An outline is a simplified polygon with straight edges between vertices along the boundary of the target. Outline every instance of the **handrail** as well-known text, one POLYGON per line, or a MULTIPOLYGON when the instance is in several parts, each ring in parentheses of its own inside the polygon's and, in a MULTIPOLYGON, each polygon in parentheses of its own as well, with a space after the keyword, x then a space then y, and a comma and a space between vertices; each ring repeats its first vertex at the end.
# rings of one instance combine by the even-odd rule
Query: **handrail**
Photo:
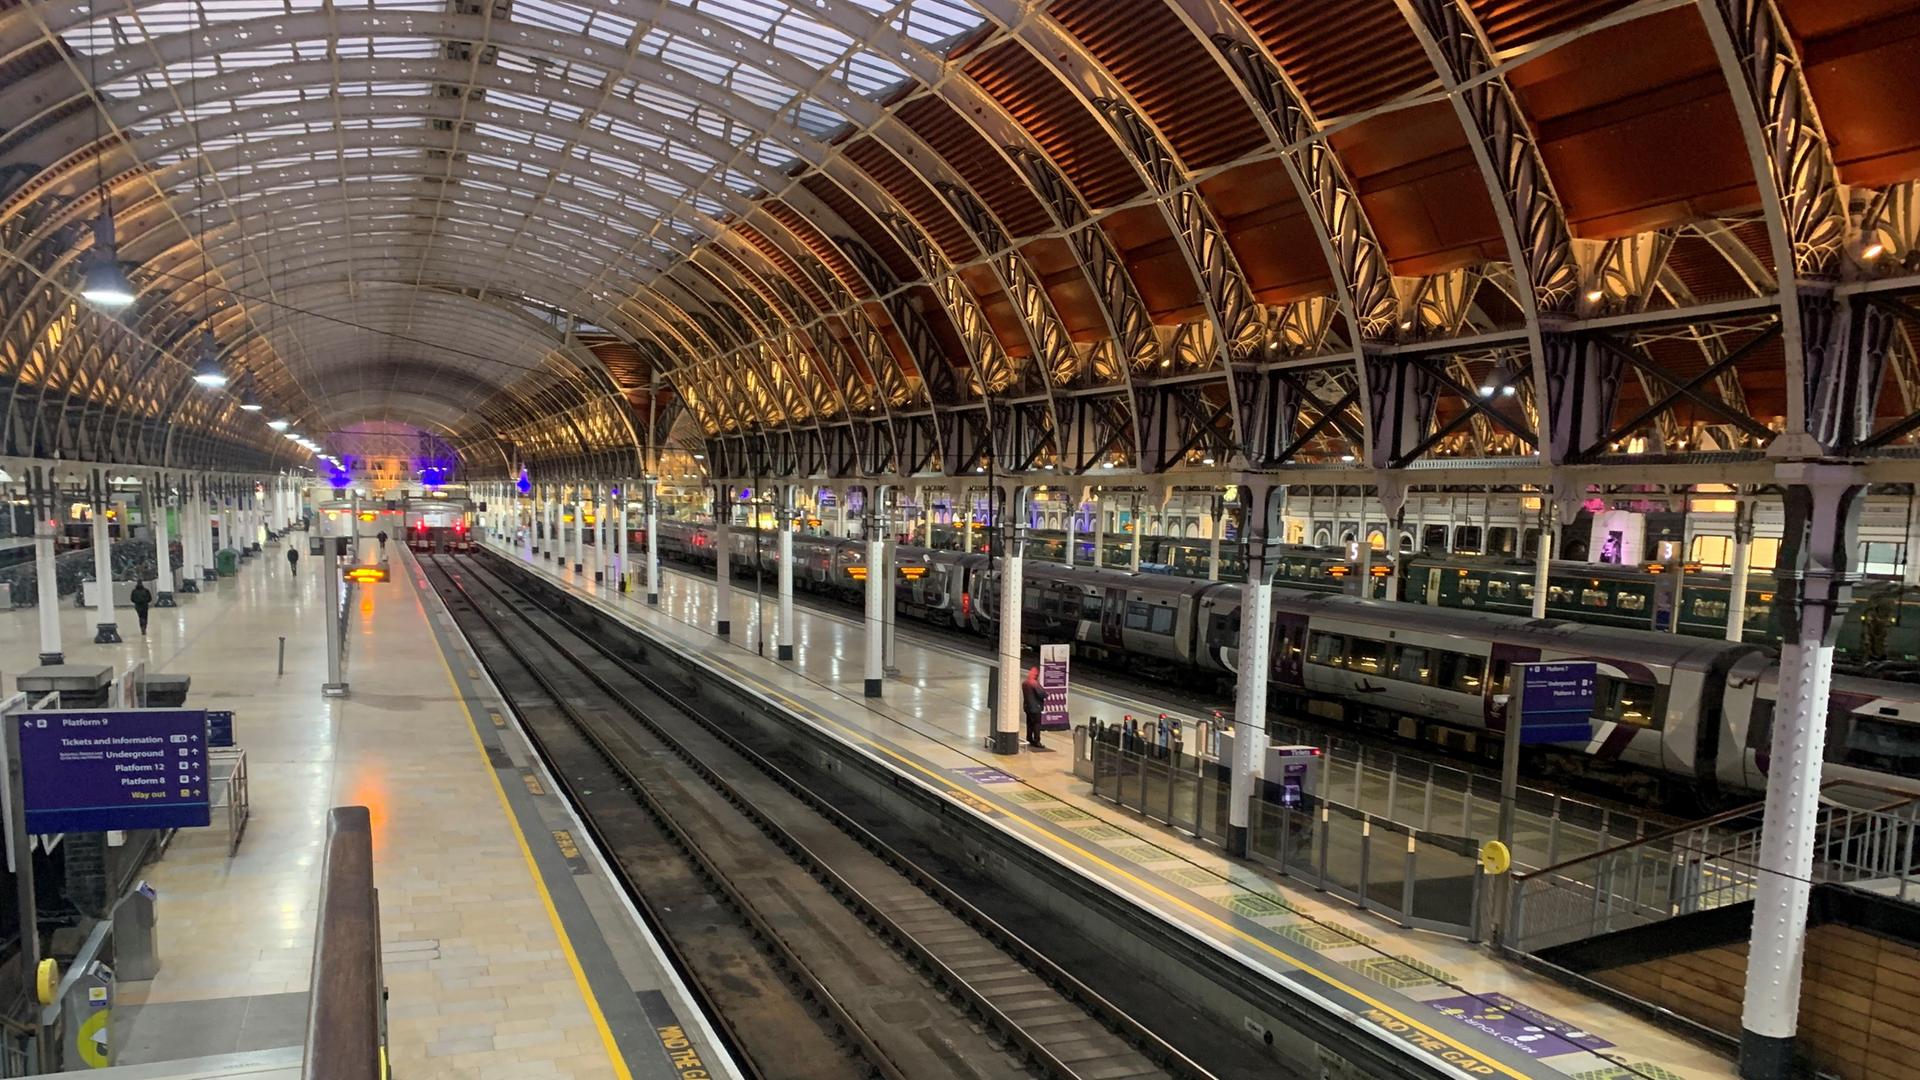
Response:
POLYGON ((307 1036, 302 1080, 383 1080, 384 999, 377 890, 374 885, 370 813, 365 806, 334 807, 329 813, 327 844, 311 978, 307 1036))
MULTIPOLYGON (((1703 819, 1685 823, 1663 831, 1624 841, 1616 845, 1531 871, 1513 873, 1516 883, 1551 873, 1559 874, 1569 867, 1616 854, 1631 848, 1640 847, 1736 819, 1764 812, 1764 800, 1740 806, 1703 819)), ((1881 792, 1894 797, 1894 801, 1876 809, 1884 810, 1916 799, 1912 794, 1894 789, 1848 780, 1827 780, 1820 784, 1821 793, 1839 787, 1881 792)))

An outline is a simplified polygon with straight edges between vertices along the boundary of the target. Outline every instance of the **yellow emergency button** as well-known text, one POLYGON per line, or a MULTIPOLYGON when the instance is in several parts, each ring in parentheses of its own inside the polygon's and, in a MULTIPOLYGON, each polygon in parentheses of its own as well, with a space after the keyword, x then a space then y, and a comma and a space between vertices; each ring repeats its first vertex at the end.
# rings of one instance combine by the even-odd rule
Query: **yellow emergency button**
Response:
POLYGON ((1511 853, 1505 844, 1496 840, 1485 842, 1480 850, 1479 855, 1480 866, 1490 875, 1502 875, 1510 870, 1512 863, 1511 853))

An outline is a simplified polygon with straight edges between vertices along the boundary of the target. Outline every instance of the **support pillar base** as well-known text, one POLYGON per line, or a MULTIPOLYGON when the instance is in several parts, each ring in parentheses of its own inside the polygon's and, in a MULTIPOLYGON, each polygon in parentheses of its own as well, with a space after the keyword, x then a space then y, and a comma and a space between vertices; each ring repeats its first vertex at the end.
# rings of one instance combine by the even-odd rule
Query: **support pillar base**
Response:
POLYGON ((1785 1080, 1794 1075, 1794 1054, 1795 1040, 1791 1037, 1764 1036, 1744 1029, 1741 1034, 1738 1067, 1741 1080, 1785 1080))
POLYGON ((600 571, 595 571, 594 576, 594 580, 596 584, 603 583, 604 579, 604 574, 600 571))
POLYGON ((153 606, 157 608, 173 608, 177 606, 173 592, 164 591, 157 593, 153 606))
POLYGON ((990 737, 988 743, 988 748, 992 753, 1004 755, 1015 755, 1019 754, 1020 736, 1017 731, 994 731, 990 737))
POLYGON ((322 687, 323 696, 330 697, 343 698, 349 696, 349 684, 345 682, 338 683, 324 683, 322 687))
POLYGON ((184 594, 198 594, 200 590, 197 583, 191 575, 184 576, 178 592, 184 594))
POLYGON ((573 565, 573 570, 576 574, 584 572, 584 564, 576 561, 573 565))
POLYGON ((794 647, 790 644, 781 643, 777 647, 777 660, 785 662, 791 662, 794 658, 794 647))
POLYGON ((1238 858, 1246 858, 1248 851, 1248 830, 1245 826, 1227 826, 1225 849, 1227 855, 1238 858))
POLYGON ((650 591, 646 596, 646 603, 650 605, 658 605, 658 593, 650 591))
POLYGON ((717 621, 716 628, 716 635, 722 637, 730 637, 730 620, 726 620, 722 619, 717 621))
POLYGON ((867 678, 864 682, 864 696, 870 698, 879 698, 883 696, 883 679, 867 678))
POLYGON ((216 570, 208 569, 202 570, 202 581, 210 583, 216 582, 218 578, 218 574, 216 570))
POLYGON ((38 660, 40 665, 45 666, 63 665, 65 661, 63 652, 43 652, 38 654, 38 660))
POLYGON ((121 643, 123 640, 118 631, 116 623, 110 622, 97 623, 96 635, 93 640, 95 644, 104 644, 121 643))

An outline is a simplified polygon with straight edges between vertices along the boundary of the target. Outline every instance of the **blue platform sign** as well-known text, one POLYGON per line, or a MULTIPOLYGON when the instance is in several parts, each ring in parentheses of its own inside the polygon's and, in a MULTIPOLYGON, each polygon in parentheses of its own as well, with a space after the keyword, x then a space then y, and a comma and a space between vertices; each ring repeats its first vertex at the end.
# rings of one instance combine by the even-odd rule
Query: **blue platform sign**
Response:
POLYGON ((1591 660, 1526 664, 1520 666, 1521 743, 1527 745, 1587 741, 1592 735, 1591 721, 1597 701, 1597 665, 1591 660))
POLYGON ((119 710, 58 710, 17 713, 27 831, 34 834, 207 826, 211 818, 206 759, 207 713, 196 709, 127 709, 119 710))
POLYGON ((233 725, 234 721, 234 712, 226 710, 210 710, 206 712, 208 724, 208 746, 213 747, 230 747, 234 745, 233 725))

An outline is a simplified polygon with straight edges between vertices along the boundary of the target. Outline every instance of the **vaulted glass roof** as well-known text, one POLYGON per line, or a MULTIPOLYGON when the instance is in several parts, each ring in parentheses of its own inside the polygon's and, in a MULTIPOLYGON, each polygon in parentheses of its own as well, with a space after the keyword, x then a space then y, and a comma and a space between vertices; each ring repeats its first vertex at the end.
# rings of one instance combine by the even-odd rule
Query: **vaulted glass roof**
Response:
POLYGON ((832 139, 879 116, 877 99, 937 65, 944 45, 978 27, 982 17, 965 0, 342 0, 85 0, 41 7, 41 32, 72 50, 57 93, 89 106, 66 121, 125 138, 115 165, 137 169, 168 209, 122 225, 122 251, 144 262, 142 287, 215 295, 232 310, 213 320, 225 350, 287 394, 316 392, 336 354, 362 353, 368 336, 339 322, 401 335, 384 350, 393 363, 413 358, 477 376, 473 386, 502 384, 530 364, 566 368, 570 328, 547 322, 450 353, 404 344, 430 297, 434 305, 507 306, 525 323, 524 297, 584 324, 627 325, 614 309, 767 193, 780 191, 797 165, 822 159, 832 139), (377 297, 350 317, 337 314, 341 302, 377 297))

